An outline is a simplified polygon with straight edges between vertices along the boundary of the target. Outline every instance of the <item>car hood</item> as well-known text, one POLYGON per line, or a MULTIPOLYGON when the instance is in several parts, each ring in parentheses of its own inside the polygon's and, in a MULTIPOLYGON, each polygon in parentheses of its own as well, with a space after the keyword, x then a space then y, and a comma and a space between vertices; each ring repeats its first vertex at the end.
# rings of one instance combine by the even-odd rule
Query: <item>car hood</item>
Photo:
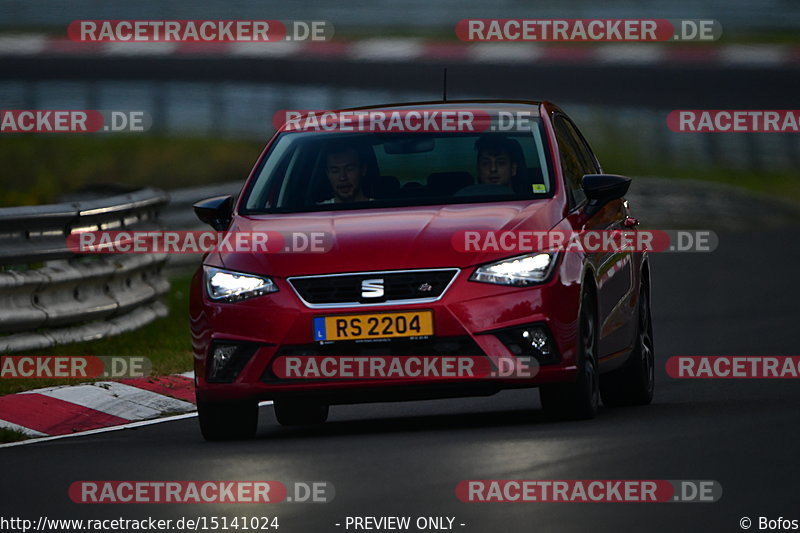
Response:
POLYGON ((452 236, 462 231, 548 230, 559 222, 561 214, 552 200, 460 205, 432 206, 284 214, 237 216, 231 229, 236 231, 269 232, 324 232, 330 238, 331 248, 323 253, 226 253, 208 258, 207 263, 244 272, 259 273, 282 277, 313 274, 442 267, 466 267, 518 254, 506 252, 463 252, 455 249, 452 236))

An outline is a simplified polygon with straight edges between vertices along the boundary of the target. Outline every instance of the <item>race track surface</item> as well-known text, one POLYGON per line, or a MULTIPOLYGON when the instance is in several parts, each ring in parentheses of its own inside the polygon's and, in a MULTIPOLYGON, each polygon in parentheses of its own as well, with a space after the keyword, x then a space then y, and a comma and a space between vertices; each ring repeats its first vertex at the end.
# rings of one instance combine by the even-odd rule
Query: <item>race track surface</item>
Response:
POLYGON ((672 355, 797 355, 800 245, 794 228, 764 231, 719 231, 719 248, 711 254, 664 254, 653 257, 653 308, 658 365, 656 399, 651 407, 603 409, 594 421, 551 423, 543 418, 535 391, 506 392, 487 398, 333 407, 330 422, 317 429, 293 429, 277 426, 270 406, 262 407, 258 439, 246 442, 206 443, 201 439, 195 418, 127 430, 0 449, 3 477, 0 515, 30 518, 123 518, 201 516, 278 516, 282 532, 343 531, 346 516, 455 516, 455 530, 469 532, 738 531, 741 517, 800 518, 796 503, 800 464, 797 460, 800 436, 800 383, 796 380, 678 381, 665 376, 663 362, 672 355), (69 500, 67 489, 76 480, 203 480, 330 481, 337 493, 332 503, 216 506, 199 504, 78 505, 69 500), (468 479, 702 479, 719 481, 724 492, 717 503, 461 503, 454 494, 457 482, 468 479))

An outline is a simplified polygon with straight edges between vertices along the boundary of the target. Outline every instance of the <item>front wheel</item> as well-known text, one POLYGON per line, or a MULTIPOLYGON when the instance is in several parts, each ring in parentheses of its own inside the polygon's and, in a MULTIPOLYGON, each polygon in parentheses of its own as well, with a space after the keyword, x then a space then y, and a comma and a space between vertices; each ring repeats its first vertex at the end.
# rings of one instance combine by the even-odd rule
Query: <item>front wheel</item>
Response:
POLYGON ((579 336, 577 360, 578 364, 578 375, 575 382, 543 385, 539 387, 541 404, 548 418, 559 420, 574 420, 591 419, 596 416, 599 405, 599 373, 597 363, 597 339, 596 314, 593 296, 585 292, 582 298, 579 325, 579 336))
POLYGON ((257 431, 258 413, 258 403, 251 401, 238 401, 234 402, 198 402, 197 406, 199 422, 202 436, 209 441, 248 439, 253 437, 257 431))

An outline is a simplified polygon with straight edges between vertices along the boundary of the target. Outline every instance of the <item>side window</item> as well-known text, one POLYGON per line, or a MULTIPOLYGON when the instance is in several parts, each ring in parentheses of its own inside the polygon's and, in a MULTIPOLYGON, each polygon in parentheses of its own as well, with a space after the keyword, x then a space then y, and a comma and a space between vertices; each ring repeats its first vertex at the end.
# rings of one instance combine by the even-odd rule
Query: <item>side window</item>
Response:
POLYGON ((586 142, 578 131, 576 126, 570 121, 564 120, 565 125, 568 130, 580 157, 585 174, 599 173, 600 169, 591 150, 586 142))
POLYGON ((246 202, 246 209, 258 210, 275 206, 281 189, 285 186, 287 171, 293 159, 296 148, 285 136, 279 138, 267 157, 254 184, 248 194, 246 202))
POLYGON ((581 178, 586 173, 584 163, 573 140, 573 136, 566 121, 561 116, 555 116, 553 124, 559 150, 562 170, 566 184, 566 189, 569 195, 571 207, 575 207, 585 200, 585 195, 581 186, 581 178))

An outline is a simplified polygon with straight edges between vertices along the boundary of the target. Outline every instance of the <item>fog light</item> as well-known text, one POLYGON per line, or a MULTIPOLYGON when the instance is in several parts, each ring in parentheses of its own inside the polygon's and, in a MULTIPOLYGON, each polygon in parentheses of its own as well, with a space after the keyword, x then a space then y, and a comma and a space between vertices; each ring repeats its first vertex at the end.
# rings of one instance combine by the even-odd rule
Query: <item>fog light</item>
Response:
POLYGON ((522 331, 523 340, 531 344, 530 346, 541 352, 544 355, 549 355, 551 352, 551 348, 549 339, 544 331, 540 328, 533 328, 529 329, 526 329, 522 331))
POLYGON ((251 343, 241 343, 215 342, 211 348, 209 360, 207 382, 229 383, 234 381, 259 346, 251 343))
POLYGON ((527 326, 512 328, 494 332, 493 333, 514 355, 521 356, 533 356, 540 364, 550 364, 558 362, 559 358, 554 348, 553 343, 545 327, 540 325, 531 325, 527 326))

